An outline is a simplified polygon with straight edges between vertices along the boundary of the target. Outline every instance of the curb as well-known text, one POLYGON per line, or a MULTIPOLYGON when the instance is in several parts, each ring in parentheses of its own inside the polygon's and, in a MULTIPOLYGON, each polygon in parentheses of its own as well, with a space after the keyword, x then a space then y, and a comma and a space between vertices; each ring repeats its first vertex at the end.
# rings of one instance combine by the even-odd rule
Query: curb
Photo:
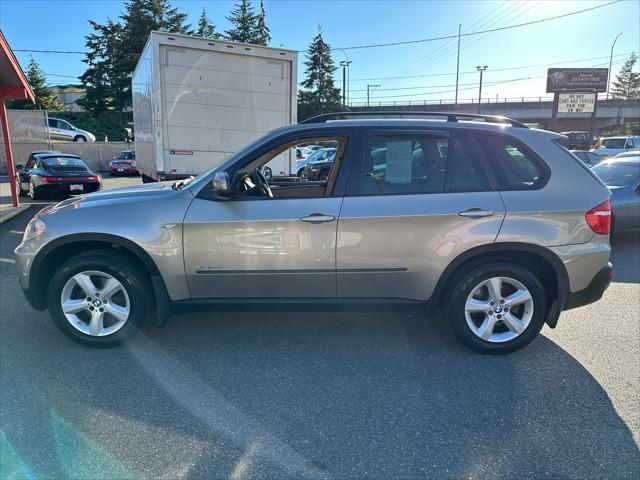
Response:
POLYGON ((28 209, 32 205, 30 204, 24 204, 16 208, 13 208, 10 212, 5 215, 0 215, 0 224, 1 224, 13 218, 28 209))

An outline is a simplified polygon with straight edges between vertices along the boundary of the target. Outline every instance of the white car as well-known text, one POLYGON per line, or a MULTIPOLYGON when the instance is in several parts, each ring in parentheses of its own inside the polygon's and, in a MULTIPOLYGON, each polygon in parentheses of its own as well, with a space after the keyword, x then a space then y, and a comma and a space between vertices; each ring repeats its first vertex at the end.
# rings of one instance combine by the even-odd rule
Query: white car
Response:
POLYGON ((617 155, 627 150, 640 149, 640 136, 617 136, 613 137, 601 138, 600 140, 591 151, 599 154, 604 157, 609 157, 617 155))
POLYGON ((74 126, 65 120, 48 117, 48 127, 50 139, 55 140, 81 142, 93 142, 97 139, 92 133, 82 130, 74 126))

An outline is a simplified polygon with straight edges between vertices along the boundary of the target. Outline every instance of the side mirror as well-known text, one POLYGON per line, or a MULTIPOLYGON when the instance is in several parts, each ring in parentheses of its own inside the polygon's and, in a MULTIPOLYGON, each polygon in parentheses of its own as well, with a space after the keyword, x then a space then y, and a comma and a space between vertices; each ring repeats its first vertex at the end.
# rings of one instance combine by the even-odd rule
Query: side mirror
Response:
POLYGON ((23 164, 18 164, 13 168, 17 171, 20 171, 24 169, 24 168, 23 164))
POLYGON ((230 186, 230 182, 228 174, 225 171, 215 172, 212 182, 212 187, 214 196, 221 198, 228 198, 231 192, 230 186))

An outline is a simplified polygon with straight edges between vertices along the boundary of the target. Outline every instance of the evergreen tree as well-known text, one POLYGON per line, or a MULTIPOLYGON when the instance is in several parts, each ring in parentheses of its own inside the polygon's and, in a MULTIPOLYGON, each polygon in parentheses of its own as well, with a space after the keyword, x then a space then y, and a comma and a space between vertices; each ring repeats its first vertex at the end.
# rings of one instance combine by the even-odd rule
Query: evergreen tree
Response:
POLYGON ((303 90, 299 91, 298 114, 299 120, 320 114, 341 110, 341 102, 340 89, 334 86, 333 72, 337 69, 332 59, 330 45, 324 41, 321 28, 307 49, 305 65, 306 66, 305 79, 300 83, 303 90))
POLYGON ((86 91, 84 96, 77 101, 78 105, 86 111, 91 112, 95 114, 113 109, 112 103, 115 94, 113 85, 114 75, 114 66, 117 54, 120 50, 122 27, 119 23, 115 23, 109 18, 104 25, 93 21, 89 21, 94 32, 85 37, 86 41, 87 53, 82 61, 88 65, 80 80, 86 91))
POLYGON ((55 94, 46 86, 46 77, 39 65, 32 57, 29 62, 25 73, 28 81, 35 95, 35 105, 31 101, 23 100, 18 100, 14 101, 10 104, 11 108, 22 109, 39 109, 51 111, 62 111, 64 108, 62 104, 57 98, 55 94))
POLYGON ((266 23, 266 13, 264 8, 264 4, 263 0, 260 0, 260 11, 256 18, 256 26, 254 34, 254 44, 266 46, 271 39, 270 30, 266 23))
POLYGON ((233 42, 246 43, 255 43, 257 26, 257 19, 252 5, 249 0, 241 0, 241 3, 235 5, 236 8, 230 12, 230 16, 226 17, 233 27, 232 29, 225 31, 226 39, 233 42))
POLYGON ((200 37, 216 39, 220 38, 220 36, 215 30, 215 25, 207 18, 206 13, 204 6, 202 8, 201 16, 199 17, 197 30, 195 31, 195 35, 200 37))
POLYGON ((124 7, 124 12, 117 23, 109 20, 104 24, 90 22, 94 32, 85 37, 88 51, 84 60, 88 65, 87 69, 80 79, 87 90, 86 97, 78 103, 87 110, 96 113, 107 110, 122 111, 131 107, 131 76, 151 31, 158 31, 187 34, 192 33, 185 23, 187 15, 171 5, 169 0, 126 0, 124 7))
POLYGON ((616 81, 613 82, 613 88, 611 92, 612 97, 616 99, 624 99, 628 100, 633 99, 640 99, 640 73, 633 70, 638 58, 636 54, 633 52, 621 68, 619 74, 616 75, 616 81))

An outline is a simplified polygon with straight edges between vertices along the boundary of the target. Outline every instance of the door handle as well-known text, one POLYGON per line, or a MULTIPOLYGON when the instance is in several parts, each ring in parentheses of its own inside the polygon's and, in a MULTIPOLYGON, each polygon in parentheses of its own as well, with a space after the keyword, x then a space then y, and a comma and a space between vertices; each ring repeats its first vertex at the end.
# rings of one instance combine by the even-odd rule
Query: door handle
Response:
POLYGON ((307 216, 301 217, 300 220, 304 222, 316 224, 326 223, 327 222, 331 222, 335 220, 335 216, 322 214, 323 213, 312 213, 307 216))
POLYGON ((480 209, 481 208, 471 208, 465 211, 459 212, 459 215, 465 217, 469 218, 473 218, 488 217, 493 215, 494 213, 493 211, 480 209))

